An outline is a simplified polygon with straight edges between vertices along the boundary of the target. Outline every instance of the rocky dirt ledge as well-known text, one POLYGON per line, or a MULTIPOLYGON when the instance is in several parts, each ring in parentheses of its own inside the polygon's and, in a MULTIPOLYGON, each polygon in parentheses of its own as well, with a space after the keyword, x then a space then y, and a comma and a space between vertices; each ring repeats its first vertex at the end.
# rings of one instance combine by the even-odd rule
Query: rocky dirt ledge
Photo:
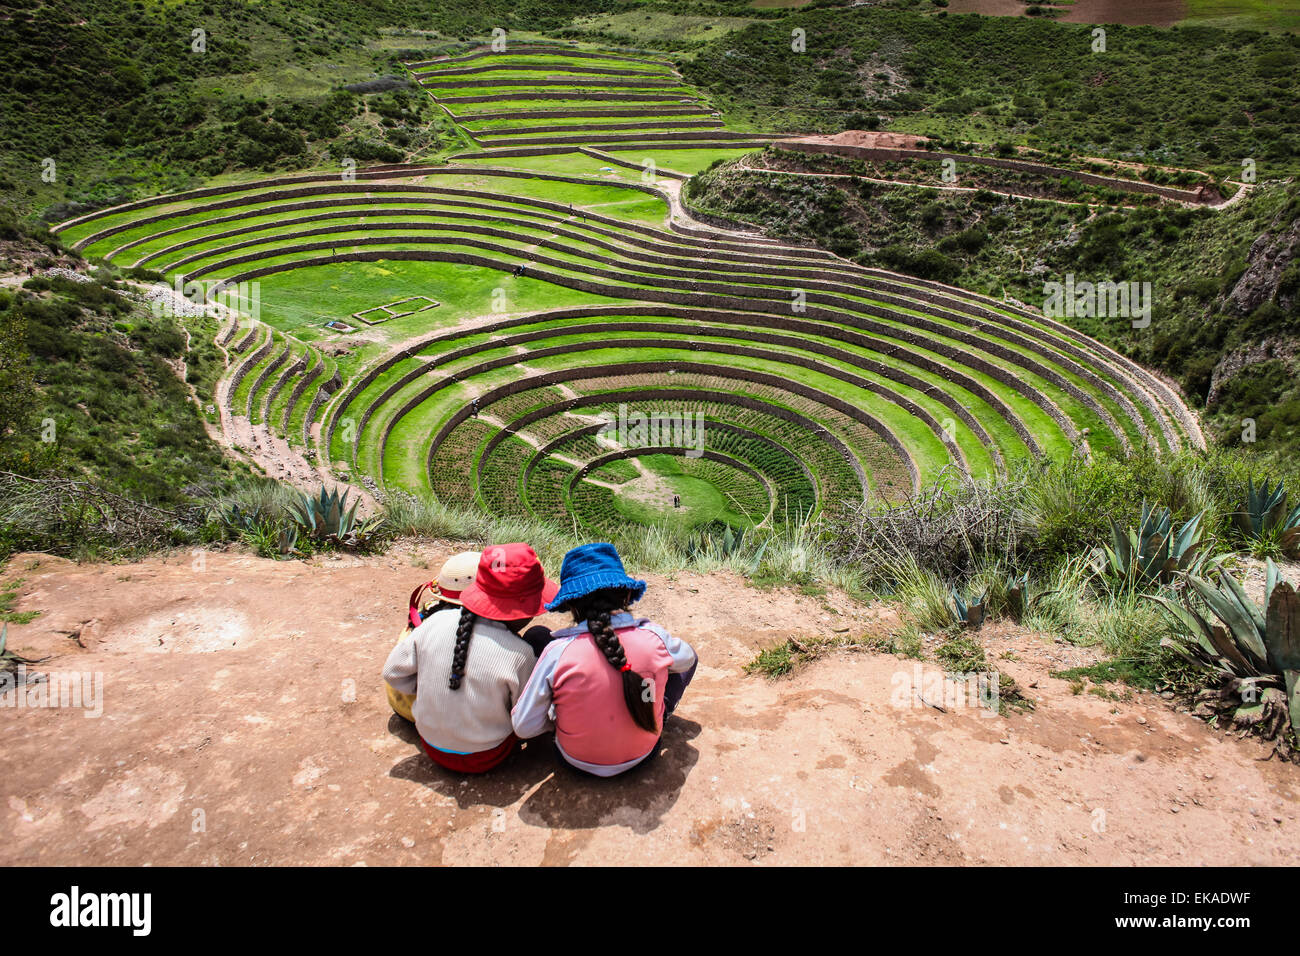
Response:
POLYGON ((1264 865, 1296 862, 1298 767, 1266 760, 1263 746, 1226 737, 1152 694, 1117 700, 1081 692, 1048 671, 1093 660, 1093 653, 1018 629, 989 627, 982 632, 989 659, 1016 679, 1038 708, 1003 719, 969 706, 934 710, 907 693, 915 662, 875 651, 837 651, 775 682, 742 672, 757 650, 791 636, 884 633, 897 623, 890 608, 860 606, 843 597, 755 591, 731 575, 652 577, 644 611, 697 645, 703 664, 653 763, 612 781, 580 780, 560 767, 543 739, 488 776, 467 779, 437 769, 418 752, 412 730, 386 707, 379 675, 411 588, 456 547, 426 543, 400 546, 381 558, 274 562, 236 552, 162 555, 135 564, 80 566, 42 555, 17 555, 0 574, 6 587, 19 578, 15 610, 40 610, 33 622, 10 626, 10 648, 27 656, 54 655, 40 670, 103 674, 102 716, 88 719, 84 710, 0 708, 0 864, 899 864, 1264 865))

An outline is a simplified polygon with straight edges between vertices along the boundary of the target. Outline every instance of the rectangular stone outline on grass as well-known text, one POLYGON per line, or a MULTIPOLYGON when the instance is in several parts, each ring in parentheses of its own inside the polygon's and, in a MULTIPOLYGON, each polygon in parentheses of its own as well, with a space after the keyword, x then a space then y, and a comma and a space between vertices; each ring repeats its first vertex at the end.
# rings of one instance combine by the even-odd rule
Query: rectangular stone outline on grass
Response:
POLYGON ((376 325, 394 318, 404 317, 439 306, 439 302, 422 295, 414 295, 352 314, 352 318, 371 326, 376 325), (416 300, 422 300, 428 304, 407 311, 397 312, 392 308, 416 300), (386 313, 384 318, 373 320, 365 317, 369 314, 381 311, 386 313))

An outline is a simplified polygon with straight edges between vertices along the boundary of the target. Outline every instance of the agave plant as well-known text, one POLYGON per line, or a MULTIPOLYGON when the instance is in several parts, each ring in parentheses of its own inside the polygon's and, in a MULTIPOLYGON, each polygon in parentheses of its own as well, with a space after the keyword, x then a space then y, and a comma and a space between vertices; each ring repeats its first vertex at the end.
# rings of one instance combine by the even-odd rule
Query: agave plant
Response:
POLYGON ((1287 493, 1281 480, 1271 490, 1267 478, 1258 489, 1252 480, 1248 480, 1247 496, 1242 509, 1233 515, 1236 528, 1246 540, 1266 547, 1274 545, 1279 553, 1293 558, 1300 557, 1300 505, 1287 512, 1287 493))
POLYGON ((286 524, 278 530, 276 545, 278 553, 283 556, 298 554, 297 543, 299 532, 298 526, 291 524, 286 524))
POLYGON ((1125 529, 1111 520, 1112 544, 1093 553, 1093 570, 1115 589, 1126 590, 1156 584, 1161 585, 1170 583, 1178 571, 1199 572, 1217 563, 1198 556, 1202 545, 1202 511, 1173 532, 1171 511, 1166 507, 1157 510, 1144 500, 1138 528, 1125 529))
POLYGON ((222 521, 230 528, 239 533, 251 531, 257 524, 257 513, 243 511, 238 504, 233 504, 221 516, 222 521))
POLYGON ((761 543, 749 562, 746 570, 747 576, 754 577, 758 572, 764 556, 771 539, 769 538, 761 543))
POLYGON ((327 539, 331 538, 342 540, 354 522, 358 501, 354 501, 349 509, 347 501, 350 492, 346 491, 340 496, 337 489, 328 492, 322 483, 319 495, 314 497, 303 493, 298 501, 289 503, 289 513, 299 528, 313 538, 327 539))
POLYGON ((1008 614, 1017 625, 1021 623, 1030 604, 1028 571, 1018 576, 1012 575, 1007 579, 1005 597, 1008 614))
POLYGON ((28 682, 37 682, 44 679, 43 675, 35 674, 19 670, 19 665, 31 665, 41 663, 49 658, 31 659, 19 655, 7 649, 7 623, 0 631, 0 689, 11 689, 8 675, 12 674, 15 687, 21 675, 28 682))
POLYGON ((359 499, 349 506, 347 500, 350 492, 346 491, 340 496, 337 489, 328 492, 323 484, 318 496, 303 495, 288 506, 289 514, 295 525, 294 544, 299 533, 319 542, 351 548, 365 548, 373 541, 383 523, 382 516, 357 521, 356 515, 359 499))
POLYGON ((728 558, 740 552, 745 542, 745 531, 734 529, 728 524, 721 533, 711 532, 707 530, 692 534, 687 538, 686 549, 688 556, 692 559, 708 556, 728 558))
POLYGON ((967 601, 956 588, 952 586, 950 593, 952 600, 952 608, 956 622, 972 630, 980 628, 985 620, 986 604, 988 595, 987 591, 974 600, 967 601))
POLYGON ((1196 713, 1209 717, 1229 717, 1232 725, 1277 741, 1277 749, 1285 758, 1294 754, 1293 743, 1284 732, 1288 724, 1294 736, 1300 732, 1300 598, 1270 559, 1267 564, 1263 607, 1256 605, 1230 575, 1219 569, 1218 586, 1199 576, 1188 576, 1190 587, 1214 616, 1212 620, 1193 604, 1188 591, 1183 591, 1181 605, 1164 596, 1147 595, 1174 616, 1186 638, 1161 642, 1192 664, 1213 670, 1213 684, 1197 695, 1196 713))

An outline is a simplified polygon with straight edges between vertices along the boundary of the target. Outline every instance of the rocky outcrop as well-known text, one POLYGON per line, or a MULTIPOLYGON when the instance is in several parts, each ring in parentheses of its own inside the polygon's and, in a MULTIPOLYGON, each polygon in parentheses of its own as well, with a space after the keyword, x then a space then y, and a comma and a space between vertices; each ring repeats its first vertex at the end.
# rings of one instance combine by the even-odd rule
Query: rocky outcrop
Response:
POLYGON ((1247 267, 1227 297, 1229 306, 1239 314, 1249 314, 1266 302, 1275 300, 1284 309, 1289 310, 1296 304, 1297 288, 1283 291, 1279 289, 1283 275, 1300 252, 1300 219, 1296 219, 1282 229, 1261 234, 1252 244, 1247 259, 1247 267))
POLYGON ((1270 337, 1259 342, 1235 350, 1222 357, 1213 370, 1206 402, 1207 409, 1213 409, 1222 395, 1224 388, 1248 367, 1269 360, 1293 361, 1300 352, 1300 340, 1292 338, 1270 337))

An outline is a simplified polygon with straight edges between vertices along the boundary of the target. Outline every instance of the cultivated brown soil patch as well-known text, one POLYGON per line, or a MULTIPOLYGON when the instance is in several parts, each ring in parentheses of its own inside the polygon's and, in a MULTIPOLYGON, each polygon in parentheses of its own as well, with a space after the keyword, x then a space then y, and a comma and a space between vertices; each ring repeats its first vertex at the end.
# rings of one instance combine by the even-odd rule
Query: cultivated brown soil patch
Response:
POLYGON ((834 135, 802 137, 796 141, 815 143, 829 143, 859 147, 913 149, 922 149, 927 141, 927 137, 904 133, 881 131, 847 130, 834 135))
MULTIPOLYGON (((1185 0, 1145 0, 1139 3, 1132 0, 1076 0, 1071 4, 1054 7, 1061 12, 1054 18, 1062 22, 1109 24, 1171 26, 1187 17, 1187 6, 1185 0)), ((949 13, 978 13, 1001 16, 1022 16, 1027 6, 1022 0, 950 0, 949 13)))
POLYGON ((23 578, 14 609, 42 611, 30 624, 10 626, 10 648, 30 656, 53 654, 43 671, 97 671, 104 675, 103 715, 94 720, 73 709, 0 709, 0 865, 27 864, 918 864, 1283 864, 1296 862, 1298 767, 1267 760, 1261 744, 1226 737, 1152 694, 1116 700, 1080 693, 1048 671, 1094 660, 1096 654, 1015 628, 990 626, 981 633, 990 661, 1014 677, 1038 708, 1003 719, 976 708, 934 709, 897 692, 916 666, 910 660, 864 650, 833 652, 787 678, 771 680, 742 673, 757 649, 785 639, 887 632, 897 621, 888 608, 867 608, 846 599, 754 590, 730 575, 652 577, 644 611, 697 645, 703 664, 652 763, 613 781, 583 780, 558 767, 547 742, 537 741, 490 775, 470 779, 438 770, 418 751, 412 729, 388 710, 378 672, 399 628, 408 592, 458 546, 421 542, 376 558, 274 562, 239 553, 177 554, 132 564, 79 566, 45 556, 17 555, 0 574, 0 584, 23 578))

